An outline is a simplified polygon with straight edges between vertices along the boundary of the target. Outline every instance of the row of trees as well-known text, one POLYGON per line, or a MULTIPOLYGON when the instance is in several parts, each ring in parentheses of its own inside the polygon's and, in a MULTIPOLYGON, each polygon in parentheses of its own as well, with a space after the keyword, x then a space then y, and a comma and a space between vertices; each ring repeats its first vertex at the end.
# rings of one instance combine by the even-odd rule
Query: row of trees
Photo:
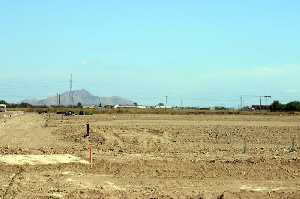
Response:
MULTIPOLYGON (((8 107, 6 108, 34 108, 32 107, 39 108, 47 108, 47 106, 46 105, 42 106, 44 105, 38 106, 34 106, 28 103, 20 102, 22 103, 9 103, 4 100, 0 100, 0 104, 4 104, 8 107)), ((79 102, 76 106, 72 106, 78 108, 82 108, 82 104, 79 102)), ((62 106, 60 107, 64 107, 66 106, 62 106)), ((68 107, 73 107, 71 106, 70 106, 68 107)))
POLYGON ((296 101, 290 102, 286 104, 283 104, 278 101, 275 101, 271 104, 270 109, 272 111, 300 111, 300 101, 296 101))
MULTIPOLYGON (((290 102, 286 104, 283 104, 278 101, 275 101, 271 104, 270 109, 270 110, 274 112, 279 111, 300 111, 300 101, 296 101, 290 102)), ((32 108, 37 106, 32 106, 31 104, 25 103, 7 103, 6 101, 2 100, 0 100, 0 104, 6 104, 7 108, 32 108)), ((82 108, 82 104, 80 103, 78 103, 77 106, 75 106, 73 107, 82 108)), ((38 106, 38 109, 39 108, 46 108, 46 106, 38 106)), ((162 103, 158 105, 165 105, 162 103)))
POLYGON ((6 101, 2 100, 0 100, 0 104, 4 104, 8 107, 6 108, 31 108, 34 107, 30 104, 22 102, 23 103, 7 103, 6 101))

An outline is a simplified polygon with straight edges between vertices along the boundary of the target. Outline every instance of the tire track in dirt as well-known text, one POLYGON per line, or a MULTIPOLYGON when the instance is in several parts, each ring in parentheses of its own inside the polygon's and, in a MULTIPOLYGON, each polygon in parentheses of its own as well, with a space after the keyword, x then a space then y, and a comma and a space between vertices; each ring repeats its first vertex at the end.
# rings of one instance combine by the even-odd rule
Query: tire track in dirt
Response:
POLYGON ((24 171, 22 167, 20 167, 19 171, 13 175, 2 197, 4 199, 8 199, 15 198, 20 190, 19 185, 20 187, 20 181, 21 181, 23 177, 22 174, 24 171))

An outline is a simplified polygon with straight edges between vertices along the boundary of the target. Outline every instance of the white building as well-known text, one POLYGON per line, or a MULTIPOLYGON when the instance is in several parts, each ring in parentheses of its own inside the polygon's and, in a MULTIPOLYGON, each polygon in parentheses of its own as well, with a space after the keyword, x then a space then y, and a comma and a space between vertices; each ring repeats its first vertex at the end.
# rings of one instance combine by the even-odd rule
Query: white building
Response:
POLYGON ((6 112, 7 110, 6 109, 6 105, 4 104, 0 104, 0 112, 6 112))
POLYGON ((136 105, 138 106, 134 105, 115 105, 114 107, 115 109, 120 108, 133 108, 142 109, 146 109, 146 106, 136 105))
POLYGON ((158 109, 171 109, 174 107, 170 106, 164 106, 166 105, 160 106, 158 105, 153 108, 158 109))

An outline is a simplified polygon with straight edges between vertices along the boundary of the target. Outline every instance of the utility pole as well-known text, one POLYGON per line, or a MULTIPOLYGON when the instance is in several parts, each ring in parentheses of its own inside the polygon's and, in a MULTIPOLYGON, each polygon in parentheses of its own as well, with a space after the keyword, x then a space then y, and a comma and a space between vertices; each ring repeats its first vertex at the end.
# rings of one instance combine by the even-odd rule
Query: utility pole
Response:
POLYGON ((167 108, 168 100, 168 96, 165 96, 165 111, 167 108))
POLYGON ((168 102, 168 96, 165 96, 165 106, 167 106, 168 102))
POLYGON ((61 94, 57 93, 57 104, 59 107, 60 103, 60 95, 61 94))
POLYGON ((181 97, 181 108, 183 108, 183 99, 181 97))
POLYGON ((273 97, 271 96, 264 96, 266 101, 266 105, 269 98, 270 99, 273 97))
POLYGON ((71 102, 72 107, 73 109, 74 103, 72 88, 73 84, 72 86, 73 82, 72 73, 70 76, 70 85, 69 98, 71 102))
POLYGON ((101 101, 99 96, 98 101, 98 107, 102 107, 101 101))
POLYGON ((262 108, 262 98, 265 98, 266 103, 268 101, 266 100, 273 98, 270 96, 259 96, 260 100, 260 111, 262 108))
POLYGON ((61 104, 61 96, 59 92, 58 97, 58 103, 60 107, 61 104))
POLYGON ((240 108, 242 111, 243 107, 243 96, 241 96, 240 99, 240 108))
POLYGON ((260 96, 260 111, 262 108, 262 96, 260 96))

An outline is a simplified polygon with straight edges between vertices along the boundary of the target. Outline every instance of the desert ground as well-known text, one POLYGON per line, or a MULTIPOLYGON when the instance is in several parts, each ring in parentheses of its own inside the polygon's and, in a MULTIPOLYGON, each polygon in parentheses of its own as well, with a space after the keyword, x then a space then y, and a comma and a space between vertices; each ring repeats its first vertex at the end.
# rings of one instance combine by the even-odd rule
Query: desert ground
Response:
POLYGON ((166 198, 224 199, 231 198, 300 198, 300 115, 185 115, 141 114, 103 114, 88 116, 63 116, 55 114, 45 114, 14 112, 0 114, 0 197, 5 199, 11 198, 166 198), (89 150, 92 146, 93 163, 89 164, 89 150), (86 123, 90 123, 90 136, 86 136, 86 123))

